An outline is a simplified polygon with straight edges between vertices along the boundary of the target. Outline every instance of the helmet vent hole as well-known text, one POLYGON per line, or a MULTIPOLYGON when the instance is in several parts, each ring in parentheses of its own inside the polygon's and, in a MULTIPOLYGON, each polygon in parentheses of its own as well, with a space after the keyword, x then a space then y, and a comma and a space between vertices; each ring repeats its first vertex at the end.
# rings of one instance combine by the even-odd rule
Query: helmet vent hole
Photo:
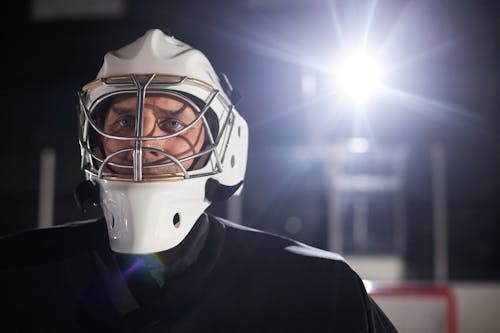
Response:
POLYGON ((235 157, 236 156, 232 155, 230 161, 231 167, 234 168, 235 164, 235 157))
POLYGON ((112 218, 111 225, 111 229, 114 229, 115 225, 114 215, 112 218))
POLYGON ((237 134, 240 139, 241 136, 241 126, 238 126, 237 134))
POLYGON ((179 228, 180 226, 180 217, 179 213, 176 213, 173 218, 173 224, 175 228, 179 228))

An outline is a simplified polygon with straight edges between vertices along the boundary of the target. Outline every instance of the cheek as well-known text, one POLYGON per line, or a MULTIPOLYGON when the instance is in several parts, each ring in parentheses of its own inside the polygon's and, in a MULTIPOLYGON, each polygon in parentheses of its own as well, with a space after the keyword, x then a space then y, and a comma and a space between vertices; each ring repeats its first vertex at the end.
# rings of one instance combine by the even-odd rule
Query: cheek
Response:
POLYGON ((197 153, 201 150, 204 142, 204 134, 199 132, 193 133, 187 133, 186 135, 173 138, 164 142, 162 149, 169 152, 174 155, 189 155, 197 153))
POLYGON ((201 127, 191 133, 189 133, 187 140, 192 150, 194 150, 194 153, 198 153, 201 149, 204 143, 205 139, 205 131, 204 127, 201 127))
POLYGON ((160 149, 165 151, 175 156, 181 155, 185 155, 189 153, 192 153, 193 147, 188 138, 184 137, 177 137, 158 143, 160 149))
POLYGON ((108 155, 116 151, 130 146, 131 145, 126 142, 128 141, 109 139, 105 138, 104 140, 103 138, 103 145, 105 154, 108 155))
POLYGON ((201 148, 205 140, 205 128, 201 125, 197 130, 192 133, 190 133, 190 135, 189 139, 191 144, 196 151, 197 153, 201 148))

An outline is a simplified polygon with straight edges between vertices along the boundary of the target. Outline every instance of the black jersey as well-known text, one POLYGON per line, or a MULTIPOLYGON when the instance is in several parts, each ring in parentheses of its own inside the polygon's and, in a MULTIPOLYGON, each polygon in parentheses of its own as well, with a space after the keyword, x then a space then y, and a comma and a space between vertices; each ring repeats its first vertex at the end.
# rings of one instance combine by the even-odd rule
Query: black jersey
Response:
POLYGON ((119 255, 110 250, 104 220, 81 222, 45 229, 23 232, 2 238, 0 242, 1 263, 0 278, 2 316, 0 331, 5 332, 350 332, 395 332, 393 325, 367 294, 359 277, 338 255, 310 247, 292 240, 260 231, 242 227, 212 216, 202 215, 190 234, 170 255, 119 255))

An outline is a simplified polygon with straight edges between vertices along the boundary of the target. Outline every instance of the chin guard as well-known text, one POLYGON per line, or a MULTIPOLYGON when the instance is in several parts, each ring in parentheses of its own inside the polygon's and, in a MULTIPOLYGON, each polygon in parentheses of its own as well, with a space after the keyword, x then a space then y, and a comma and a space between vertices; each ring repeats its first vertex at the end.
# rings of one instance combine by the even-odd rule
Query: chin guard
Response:
POLYGON ((221 184, 216 180, 212 178, 209 178, 206 183, 205 188, 205 198, 211 202, 221 202, 225 201, 231 197, 243 184, 243 180, 233 186, 229 186, 221 184))

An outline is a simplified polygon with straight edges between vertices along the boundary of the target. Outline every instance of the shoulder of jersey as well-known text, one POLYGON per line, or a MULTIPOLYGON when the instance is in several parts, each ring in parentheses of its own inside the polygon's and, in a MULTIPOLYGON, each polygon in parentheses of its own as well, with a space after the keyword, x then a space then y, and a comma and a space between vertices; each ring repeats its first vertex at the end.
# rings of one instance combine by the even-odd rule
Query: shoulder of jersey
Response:
POLYGON ((252 238, 257 239, 270 245, 274 245, 282 249, 284 252, 305 257, 332 260, 345 262, 344 258, 339 254, 314 247, 286 237, 272 233, 249 227, 234 223, 225 219, 217 217, 216 219, 224 225, 227 230, 235 234, 244 233, 251 239, 252 238))
POLYGON ((7 235, 0 238, 0 254, 2 257, 3 268, 14 266, 19 266, 61 260, 98 247, 106 244, 102 239, 108 235, 100 229, 106 227, 102 220, 96 219, 90 220, 78 221, 50 227, 46 228, 25 230, 7 235))

